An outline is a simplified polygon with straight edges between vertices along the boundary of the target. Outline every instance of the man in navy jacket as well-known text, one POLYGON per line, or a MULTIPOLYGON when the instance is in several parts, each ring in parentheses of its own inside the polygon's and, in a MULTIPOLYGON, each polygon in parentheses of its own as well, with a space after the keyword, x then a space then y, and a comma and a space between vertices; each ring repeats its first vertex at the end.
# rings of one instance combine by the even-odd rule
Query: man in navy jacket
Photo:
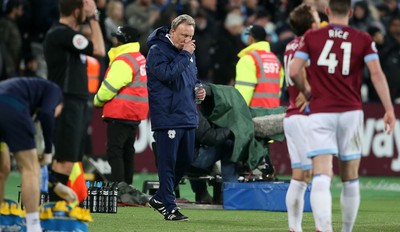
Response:
POLYGON ((148 37, 147 44, 149 48, 146 67, 148 78, 148 86, 150 113, 156 146, 157 165, 160 184, 159 189, 150 201, 150 205, 164 216, 165 220, 181 221, 189 219, 178 211, 173 193, 177 185, 192 163, 195 143, 195 129, 198 125, 198 117, 196 109, 195 99, 204 100, 206 92, 202 89, 196 93, 195 86, 198 82, 196 64, 194 52, 196 45, 193 39, 195 24, 194 19, 188 15, 180 15, 172 21, 171 28, 163 27, 157 29, 148 37))

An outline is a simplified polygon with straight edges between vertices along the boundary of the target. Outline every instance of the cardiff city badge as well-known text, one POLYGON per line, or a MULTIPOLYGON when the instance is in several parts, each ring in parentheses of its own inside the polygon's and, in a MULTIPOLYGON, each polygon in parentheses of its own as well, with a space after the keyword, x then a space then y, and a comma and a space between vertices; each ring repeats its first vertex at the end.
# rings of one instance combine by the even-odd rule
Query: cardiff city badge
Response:
POLYGON ((176 131, 174 130, 169 130, 168 133, 168 135, 170 139, 174 139, 176 134, 176 131))

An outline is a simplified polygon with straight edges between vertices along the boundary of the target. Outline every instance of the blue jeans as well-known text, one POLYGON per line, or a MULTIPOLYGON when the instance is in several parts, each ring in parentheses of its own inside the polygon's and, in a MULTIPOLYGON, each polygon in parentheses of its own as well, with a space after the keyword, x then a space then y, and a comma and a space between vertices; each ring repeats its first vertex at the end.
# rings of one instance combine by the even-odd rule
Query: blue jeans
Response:
MULTIPOLYGON (((222 149, 228 147, 224 145, 216 148, 216 146, 212 147, 203 146, 199 148, 199 153, 192 164, 194 167, 202 169, 207 169, 214 165, 216 161, 221 160, 221 173, 223 182, 236 182, 238 178, 238 173, 236 167, 236 163, 230 161, 232 150, 228 148, 229 149, 222 149)), ((192 189, 195 193, 199 193, 204 192, 207 188, 207 184, 203 181, 198 181, 192 180, 190 181, 192 189)))

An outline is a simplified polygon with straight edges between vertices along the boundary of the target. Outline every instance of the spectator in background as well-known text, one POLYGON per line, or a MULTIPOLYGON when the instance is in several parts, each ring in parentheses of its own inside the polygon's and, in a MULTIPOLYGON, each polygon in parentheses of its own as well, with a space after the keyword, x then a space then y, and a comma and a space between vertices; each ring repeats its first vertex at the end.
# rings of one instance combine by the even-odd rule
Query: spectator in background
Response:
MULTIPOLYGON (((270 12, 273 13, 275 22, 277 27, 279 27, 286 23, 290 13, 293 9, 301 3, 302 3, 302 0, 281 0, 277 1, 273 1, 275 2, 275 7, 273 11, 270 12)), ((322 0, 324 1, 326 0, 322 0)))
POLYGON ((139 39, 140 35, 137 29, 129 26, 118 27, 117 33, 112 34, 118 39, 118 46, 111 49, 108 53, 110 60, 110 65, 104 80, 100 88, 94 98, 94 105, 97 107, 103 107, 103 119, 107 124, 107 155, 108 161, 111 167, 111 176, 110 180, 117 183, 124 182, 129 185, 133 185, 134 161, 134 155, 135 153, 134 144, 138 127, 141 121, 147 119, 149 107, 148 104, 148 95, 146 86, 147 80, 147 76, 145 70, 146 58, 138 51, 140 50, 139 39))
POLYGON ((25 77, 39 77, 38 73, 37 75, 38 65, 38 61, 36 56, 32 54, 29 54, 25 56, 24 60, 24 64, 25 68, 24 67, 23 73, 25 77))
POLYGON ((214 28, 212 23, 211 25, 208 20, 207 14, 204 10, 200 8, 194 16, 196 24, 196 34, 194 35, 194 39, 196 42, 197 49, 195 51, 197 62, 198 76, 200 80, 207 82, 211 82, 211 75, 212 61, 210 58, 210 54, 213 43, 217 32, 215 26, 214 28))
POLYGON ((126 8, 125 15, 128 25, 137 28, 141 36, 139 40, 140 46, 140 52, 145 56, 147 55, 148 49, 146 42, 147 38, 150 34, 154 28, 153 29, 154 22, 158 19, 160 12, 157 8, 153 5, 151 0, 138 0, 133 3, 129 4, 126 8))
POLYGON ((200 6, 200 8, 204 10, 207 16, 207 20, 209 24, 213 27, 215 27, 217 26, 218 18, 217 6, 218 2, 217 0, 199 0, 200 6))
POLYGON ((146 70, 148 77, 148 84, 150 113, 156 146, 157 165, 160 184, 159 188, 149 203, 156 210, 163 215, 165 220, 181 221, 188 220, 188 217, 182 214, 176 204, 173 192, 190 166, 193 159, 195 140, 195 129, 198 125, 198 117, 196 108, 195 99, 202 101, 205 97, 205 90, 201 89, 195 92, 195 85, 198 81, 197 76, 196 59, 194 52, 196 45, 193 39, 195 27, 195 20, 190 15, 180 15, 172 21, 171 28, 163 27, 156 29, 149 37, 147 43, 149 47, 146 70))
POLYGON ((259 5, 259 0, 244 0, 241 6, 242 12, 242 14, 244 18, 244 25, 247 26, 254 24, 257 14, 259 10, 264 10, 264 8, 259 5))
MULTIPOLYGON (((220 1, 214 0, 191 0, 190 3, 191 3, 191 7, 194 12, 193 14, 188 14, 191 15, 195 16, 197 15, 201 15, 200 18, 206 17, 206 20, 200 20, 200 22, 199 29, 203 31, 200 27, 206 26, 204 24, 205 21, 207 26, 206 25, 207 30, 205 30, 209 33, 212 33, 212 36, 214 36, 214 40, 217 33, 216 30, 220 23, 218 19, 218 2, 220 1), (192 2, 197 2, 198 6, 197 4, 192 2)), ((202 43, 202 41, 197 40, 196 39, 197 43, 202 43)), ((200 49, 200 48, 195 51, 197 52, 202 49, 200 49)), ((198 59, 200 57, 196 55, 198 59)), ((196 35, 197 33, 197 28, 196 30, 196 35)), ((200 46, 202 45, 197 44, 200 46)))
POLYGON ((173 19, 179 14, 178 12, 180 8, 181 5, 180 5, 179 1, 163 0, 154 0, 154 4, 157 9, 158 12, 159 10, 159 16, 155 21, 153 26, 154 28, 158 28, 163 26, 170 25, 173 19))
MULTIPOLYGON (((48 71, 48 79, 58 84, 62 88, 64 99, 64 109, 60 117, 56 120, 55 135, 55 155, 52 166, 52 172, 55 178, 63 184, 66 184, 74 163, 82 160, 83 153, 84 139, 86 132, 86 124, 85 119, 87 110, 88 90, 88 79, 85 59, 81 59, 87 55, 98 57, 103 57, 105 53, 104 48, 104 42, 96 13, 96 6, 93 0, 59 0, 60 19, 48 32, 45 38, 44 45, 44 55, 46 60, 48 71), (91 31, 91 36, 89 39, 79 32, 81 25, 87 20, 91 31)), ((59 199, 54 192, 49 192, 51 202, 59 199)))
POLYGON ((217 0, 199 0, 200 7, 204 9, 207 13, 207 14, 211 14, 214 19, 215 19, 215 16, 217 8, 217 0))
POLYGON ((59 17, 57 5, 58 1, 48 0, 36 0, 34 1, 27 1, 30 3, 30 7, 31 19, 29 31, 30 35, 29 36, 32 42, 36 42, 37 43, 42 44, 45 35, 47 31, 52 25, 56 21, 57 21, 59 17))
POLYGON ((353 15, 350 19, 349 21, 349 25, 362 31, 367 31, 368 27, 372 24, 374 20, 373 19, 370 12, 368 3, 364 1, 359 1, 354 4, 353 9, 353 15))
POLYGON ((95 0, 97 10, 98 10, 99 17, 99 21, 101 29, 103 34, 105 34, 105 27, 104 23, 106 16, 107 18, 106 12, 107 8, 108 0, 95 0))
POLYGON ((289 25, 285 23, 286 24, 283 24, 275 30, 278 40, 271 44, 271 50, 278 58, 281 63, 283 63, 283 57, 285 50, 286 46, 295 36, 289 25))
POLYGON ((242 32, 243 28, 243 18, 239 14, 231 12, 227 16, 224 22, 223 26, 217 29, 218 33, 216 37, 216 40, 211 49, 211 58, 214 65, 212 69, 212 82, 215 84, 230 85, 234 85, 235 77, 235 66, 239 59, 237 56, 238 53, 243 46, 240 36, 242 32))
MULTIPOLYGON (((47 80, 36 78, 13 78, 0 82, 0 108, 2 112, 0 115, 0 141, 4 141, 8 145, 9 149, 15 156, 21 175, 21 186, 22 200, 26 209, 26 221, 27 231, 32 232, 42 232, 39 215, 39 208, 40 191, 39 187, 40 169, 34 136, 34 123, 32 118, 36 113, 36 118, 40 121, 43 131, 43 135, 45 146, 44 154, 52 154, 52 138, 54 122, 54 118, 60 114, 62 107, 62 93, 60 88, 55 84, 47 80)), ((10 164, 7 149, 3 148, 4 144, 0 143, 1 164, 2 164, 0 177, 6 179, 0 179, 0 203, 3 201, 5 184, 10 164)))
MULTIPOLYGON (((272 16, 271 16, 270 12, 262 8, 258 9, 255 15, 254 23, 251 24, 261 25, 266 31, 268 37, 268 34, 272 34, 272 33, 275 29, 275 25, 272 20, 272 16)), ((268 42, 270 42, 269 40, 268 42)), ((247 42, 246 43, 247 45, 247 42)))
POLYGON ((397 0, 383 0, 383 5, 382 5, 379 7, 382 11, 383 15, 381 16, 382 24, 387 26, 393 17, 394 17, 399 14, 400 14, 400 7, 397 0))
POLYGON ((383 22, 383 18, 388 15, 389 10, 388 6, 381 1, 379 1, 375 6, 377 10, 378 17, 381 21, 382 22, 383 22))
POLYGON ((22 38, 18 26, 17 21, 24 14, 23 7, 23 0, 8 0, 3 2, 3 11, 5 16, 0 20, 0 39, 3 43, 6 51, 4 55, 5 60, 6 64, 6 72, 8 77, 17 76, 20 74, 19 72, 22 50, 22 38))
POLYGON ((106 10, 106 14, 107 16, 104 23, 105 25, 105 37, 112 48, 118 45, 118 41, 117 40, 112 34, 116 32, 119 26, 125 25, 124 24, 124 6, 120 0, 111 0, 107 5, 106 10))
POLYGON ((399 76, 400 70, 400 15, 396 15, 398 16, 393 17, 388 26, 388 31, 385 39, 385 43, 379 54, 380 54, 380 59, 382 66, 382 68, 387 78, 391 95, 391 99, 397 103, 400 103, 400 80, 399 76))
POLYGON ((375 26, 372 26, 368 27, 367 31, 376 43, 376 44, 378 51, 381 51, 382 47, 383 48, 385 40, 384 42, 384 39, 385 35, 381 29, 379 27, 375 26))
POLYGON ((193 16, 197 14, 199 7, 200 9, 200 4, 198 0, 187 0, 183 5, 183 13, 186 14, 193 16))
MULTIPOLYGON (((385 64, 383 63, 382 62, 382 54, 384 47, 384 42, 385 36, 383 32, 379 27, 375 26, 370 26, 367 31, 371 36, 375 42, 378 52, 382 66, 385 64)), ((364 68, 363 73, 363 81, 364 89, 368 91, 367 92, 365 97, 367 98, 366 101, 369 102, 379 102, 379 97, 376 92, 373 86, 373 84, 370 77, 370 73, 369 73, 367 68, 364 68)))

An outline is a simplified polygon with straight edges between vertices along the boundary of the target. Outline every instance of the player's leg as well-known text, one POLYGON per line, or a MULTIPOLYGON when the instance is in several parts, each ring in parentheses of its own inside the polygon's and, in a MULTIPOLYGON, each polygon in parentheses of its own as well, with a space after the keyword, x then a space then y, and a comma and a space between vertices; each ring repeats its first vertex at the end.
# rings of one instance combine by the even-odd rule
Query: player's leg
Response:
POLYGON ((327 166, 332 163, 333 156, 329 154, 315 156, 312 161, 313 165, 313 177, 310 198, 314 219, 317 231, 333 231, 332 226, 332 198, 330 190, 332 171, 332 166, 328 167, 327 166))
POLYGON ((340 167, 341 180, 343 184, 340 202, 341 202, 342 218, 342 232, 348 232, 352 231, 357 215, 360 203, 359 177, 358 173, 360 162, 362 148, 361 145, 361 129, 363 125, 363 112, 359 110, 357 111, 353 111, 342 113, 339 120, 338 133, 340 167))
POLYGON ((292 169, 292 178, 290 182, 286 197, 286 203, 288 215, 288 223, 290 231, 302 231, 302 225, 301 227, 304 205, 304 195, 307 187, 307 183, 303 181, 303 170, 300 168, 292 169))
POLYGON ((8 148, 6 144, 6 143, 0 141, 0 203, 3 201, 5 192, 5 186, 10 170, 10 156, 8 148))
MULTIPOLYGON (((9 149, 6 143, 7 132, 15 130, 15 124, 20 121, 14 119, 19 119, 19 113, 10 106, 0 101, 0 109, 3 111, 0 114, 0 205, 3 200, 5 192, 5 186, 10 170, 10 164, 9 149), (11 123, 14 121, 16 123, 11 123), (14 116, 17 114, 17 117, 14 116)), ((24 118, 20 120, 24 123, 24 118)), ((14 135, 12 132, 10 135, 14 135)), ((18 138, 13 137, 17 140, 18 138)))
POLYGON ((0 109, 8 113, 0 114, 0 129, 2 138, 7 144, 9 148, 9 151, 13 153, 16 159, 18 167, 21 173, 21 188, 22 200, 25 206, 27 214, 26 215, 27 232, 42 232, 39 217, 39 205, 40 189, 39 185, 40 173, 40 167, 37 152, 35 148, 35 142, 34 137, 35 131, 33 123, 28 109, 22 111, 6 104, 0 105, 0 109))
POLYGON ((21 176, 21 190, 22 200, 26 209, 27 231, 37 232, 41 231, 41 228, 39 218, 39 206, 40 190, 39 186, 40 176, 40 166, 38 161, 38 157, 36 153, 36 149, 31 149, 29 150, 25 150, 14 153, 21 176))
POLYGON ((359 185, 358 170, 360 162, 360 158, 356 160, 346 161, 341 161, 340 165, 342 182, 343 185, 340 199, 342 214, 342 232, 351 232, 356 220, 357 215, 360 203, 360 192, 359 185))
POLYGON ((332 224, 332 198, 330 190, 332 171, 332 165, 333 155, 338 153, 336 129, 338 114, 334 113, 321 113, 309 115, 311 136, 310 137, 310 152, 308 153, 308 157, 312 158, 313 176, 310 198, 314 219, 317 231, 333 231, 332 224))
POLYGON ((308 150, 308 143, 307 141, 308 133, 304 128, 307 118, 306 116, 297 116, 295 115, 284 119, 284 130, 291 162, 292 176, 286 196, 286 203, 288 215, 288 223, 290 231, 302 231, 302 219, 304 207, 304 196, 307 186, 308 181, 310 180, 311 168, 311 160, 306 157, 306 154, 308 150), (303 167, 308 170, 304 172, 303 167))

